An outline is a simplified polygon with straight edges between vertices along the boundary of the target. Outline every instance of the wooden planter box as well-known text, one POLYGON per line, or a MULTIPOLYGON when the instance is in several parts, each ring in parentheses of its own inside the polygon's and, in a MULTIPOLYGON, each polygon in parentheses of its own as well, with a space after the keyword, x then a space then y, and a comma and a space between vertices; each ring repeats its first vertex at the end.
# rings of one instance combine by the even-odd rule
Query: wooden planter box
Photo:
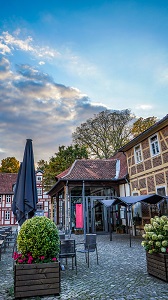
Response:
POLYGON ((147 267, 147 271, 149 274, 159 278, 167 282, 168 282, 168 254, 157 253, 153 254, 146 253, 147 267))
POLYGON ((49 295, 59 295, 60 293, 60 266, 59 262, 53 262, 53 263, 31 264, 15 264, 14 267, 14 294, 15 298, 20 298, 49 295))

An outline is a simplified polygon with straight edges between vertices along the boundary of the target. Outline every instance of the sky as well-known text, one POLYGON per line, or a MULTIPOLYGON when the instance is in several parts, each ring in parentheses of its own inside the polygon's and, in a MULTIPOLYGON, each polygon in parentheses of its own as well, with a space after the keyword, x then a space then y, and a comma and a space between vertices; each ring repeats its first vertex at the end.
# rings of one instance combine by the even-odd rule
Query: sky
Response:
POLYGON ((168 0, 62 0, 36 1, 7 0, 1 5, 0 14, 0 161, 8 157, 13 157, 22 162, 26 139, 31 138, 33 142, 34 158, 36 163, 43 158, 47 162, 58 151, 58 147, 63 145, 68 146, 72 144, 72 134, 77 127, 103 110, 119 110, 130 109, 135 116, 145 118, 154 116, 161 120, 168 112, 168 0))

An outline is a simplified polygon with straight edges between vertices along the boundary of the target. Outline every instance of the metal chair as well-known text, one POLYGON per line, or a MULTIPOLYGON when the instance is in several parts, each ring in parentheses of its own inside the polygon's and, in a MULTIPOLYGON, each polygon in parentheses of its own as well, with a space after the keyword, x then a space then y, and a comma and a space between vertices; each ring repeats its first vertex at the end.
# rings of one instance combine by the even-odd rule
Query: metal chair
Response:
POLYGON ((86 262, 88 265, 89 268, 89 254, 92 252, 96 252, 97 262, 98 265, 98 254, 96 238, 96 234, 86 234, 86 237, 84 243, 80 243, 78 244, 82 244, 84 245, 84 249, 77 249, 76 251, 81 253, 85 253, 86 262))
POLYGON ((65 233, 59 233, 59 236, 60 240, 65 240, 65 233))
POLYGON ((67 260, 68 258, 72 258, 72 269, 74 269, 74 261, 73 261, 75 258, 76 275, 77 273, 77 266, 76 251, 76 247, 75 240, 69 239, 67 240, 60 240, 60 249, 59 258, 61 261, 64 257, 66 259, 66 263, 67 265, 67 260))

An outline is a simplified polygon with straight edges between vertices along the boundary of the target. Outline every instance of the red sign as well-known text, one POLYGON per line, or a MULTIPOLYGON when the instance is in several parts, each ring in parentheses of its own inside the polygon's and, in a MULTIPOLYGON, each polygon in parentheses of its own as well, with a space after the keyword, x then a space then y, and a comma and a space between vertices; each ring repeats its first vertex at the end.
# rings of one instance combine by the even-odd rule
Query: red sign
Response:
POLYGON ((83 228, 83 205, 81 204, 76 204, 76 228, 83 228))

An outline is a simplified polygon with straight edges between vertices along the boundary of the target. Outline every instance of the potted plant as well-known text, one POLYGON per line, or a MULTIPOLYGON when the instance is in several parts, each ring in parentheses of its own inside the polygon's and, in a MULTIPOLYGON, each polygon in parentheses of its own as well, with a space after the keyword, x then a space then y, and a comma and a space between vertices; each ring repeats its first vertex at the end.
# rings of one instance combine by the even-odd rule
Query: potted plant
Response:
POLYGON ((145 234, 143 234, 144 241, 142 241, 141 245, 145 248, 146 252, 147 265, 147 269, 148 273, 161 279, 168 281, 168 218, 167 216, 163 216, 159 217, 155 216, 155 217, 150 219, 150 224, 146 224, 144 227, 145 234))
POLYGON ((17 248, 18 252, 14 252, 13 258, 15 262, 14 265, 14 292, 15 298, 29 297, 34 296, 41 296, 54 294, 59 295, 60 291, 60 268, 58 259, 59 255, 59 247, 60 243, 59 238, 59 233, 55 223, 46 217, 42 216, 36 216, 32 218, 25 221, 21 227, 17 239, 17 248))

